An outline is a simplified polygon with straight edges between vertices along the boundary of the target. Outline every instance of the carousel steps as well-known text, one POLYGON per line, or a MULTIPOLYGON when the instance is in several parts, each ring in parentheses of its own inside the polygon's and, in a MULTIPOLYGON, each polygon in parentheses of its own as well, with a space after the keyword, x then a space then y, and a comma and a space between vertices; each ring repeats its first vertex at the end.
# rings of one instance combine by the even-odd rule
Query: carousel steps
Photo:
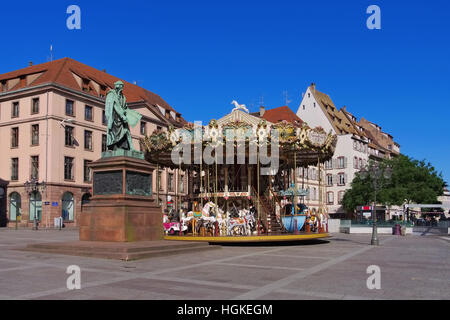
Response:
POLYGON ((261 201, 263 204, 263 208, 268 208, 267 212, 266 210, 268 228, 271 233, 275 232, 278 233, 283 232, 283 228, 282 226, 276 218, 275 209, 270 201, 265 197, 261 197, 261 201))

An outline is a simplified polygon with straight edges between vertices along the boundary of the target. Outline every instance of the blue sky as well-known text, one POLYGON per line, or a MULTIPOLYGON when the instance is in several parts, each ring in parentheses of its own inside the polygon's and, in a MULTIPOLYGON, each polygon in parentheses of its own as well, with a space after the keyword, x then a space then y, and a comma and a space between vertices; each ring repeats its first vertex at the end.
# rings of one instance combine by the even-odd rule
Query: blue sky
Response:
POLYGON ((443 174, 446 181, 450 182, 450 2, 445 0, 385 1, 378 0, 364 1, 243 1, 75 1, 12 1, 1 3, 2 34, 0 56, 0 73, 26 67, 31 60, 36 64, 48 61, 50 44, 54 45, 54 59, 69 57, 140 85, 160 95, 189 121, 218 118, 230 111, 234 99, 256 111, 262 96, 265 106, 274 107, 285 105, 284 91, 288 91, 289 106, 296 112, 304 90, 314 81, 318 90, 329 94, 338 107, 346 105, 349 111, 380 125, 400 143, 402 152, 418 159, 427 159, 443 174), (373 3, 381 8, 381 30, 368 30, 366 8, 373 3), (81 30, 67 30, 67 6, 75 4, 81 8, 81 30))

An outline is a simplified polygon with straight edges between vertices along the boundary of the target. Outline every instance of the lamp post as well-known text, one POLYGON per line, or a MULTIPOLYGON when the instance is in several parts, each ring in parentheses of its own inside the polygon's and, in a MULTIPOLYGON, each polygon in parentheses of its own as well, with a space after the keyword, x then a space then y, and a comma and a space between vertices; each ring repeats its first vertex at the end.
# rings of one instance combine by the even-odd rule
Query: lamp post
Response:
POLYGON ((391 175, 391 168, 387 166, 388 167, 382 168, 380 167, 378 162, 370 162, 366 170, 366 168, 361 169, 360 174, 364 179, 368 177, 372 178, 372 180, 374 191, 374 199, 372 209, 372 217, 373 221, 372 226, 372 234, 371 245, 379 245, 378 235, 377 230, 377 224, 376 203, 377 191, 380 186, 378 182, 383 175, 385 179, 390 179, 391 175))
MULTIPOLYGON (((26 181, 24 185, 25 185, 25 188, 31 199, 31 195, 35 194, 35 198, 36 196, 37 191, 41 191, 45 190, 46 186, 46 182, 45 181, 39 182, 38 181, 35 177, 31 177, 31 181, 26 181)), ((37 216, 36 203, 36 197, 34 200, 34 221, 33 230, 38 230, 37 216)))

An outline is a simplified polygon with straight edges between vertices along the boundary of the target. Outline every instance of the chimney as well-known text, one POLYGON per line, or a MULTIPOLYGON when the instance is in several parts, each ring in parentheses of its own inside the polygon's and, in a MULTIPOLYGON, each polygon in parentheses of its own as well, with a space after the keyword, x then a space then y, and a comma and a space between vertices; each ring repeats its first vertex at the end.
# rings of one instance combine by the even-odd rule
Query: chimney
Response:
POLYGON ((29 63, 30 68, 32 65, 33 67, 33 62, 31 60, 29 63))
POLYGON ((260 109, 259 114, 261 118, 264 114, 265 112, 265 110, 264 106, 260 106, 260 109))
POLYGON ((311 88, 315 94, 315 83, 313 83, 315 82, 311 83, 311 88))

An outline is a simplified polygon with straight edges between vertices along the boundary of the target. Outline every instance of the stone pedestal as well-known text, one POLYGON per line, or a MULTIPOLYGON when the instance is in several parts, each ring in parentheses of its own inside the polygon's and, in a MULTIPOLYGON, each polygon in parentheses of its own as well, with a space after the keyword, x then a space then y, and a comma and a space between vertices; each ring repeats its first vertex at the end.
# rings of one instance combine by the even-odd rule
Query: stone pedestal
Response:
POLYGON ((80 240, 91 241, 103 241, 126 242, 152 240, 159 240, 163 238, 162 212, 152 196, 152 175, 154 167, 144 160, 124 155, 104 157, 90 164, 93 175, 93 195, 89 203, 83 206, 83 211, 80 216, 80 240))

